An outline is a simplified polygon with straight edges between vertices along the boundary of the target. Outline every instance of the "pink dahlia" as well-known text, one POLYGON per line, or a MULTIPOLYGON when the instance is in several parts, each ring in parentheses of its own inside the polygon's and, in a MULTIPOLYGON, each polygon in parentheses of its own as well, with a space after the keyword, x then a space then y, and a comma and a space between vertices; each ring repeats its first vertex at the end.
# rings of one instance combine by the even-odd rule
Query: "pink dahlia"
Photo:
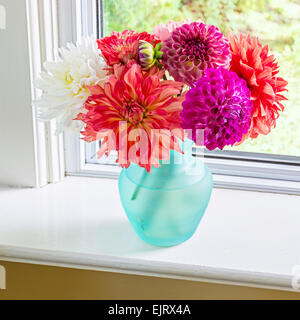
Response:
POLYGON ((204 145, 210 150, 217 148, 223 149, 227 145, 233 145, 241 140, 243 136, 249 130, 253 105, 250 99, 250 93, 245 80, 239 78, 237 74, 224 68, 215 69, 211 68, 206 70, 204 75, 186 95, 186 99, 183 104, 183 109, 181 116, 183 123, 182 127, 191 130, 189 137, 197 143, 202 129, 204 134, 204 145))
POLYGON ((170 20, 165 24, 161 23, 154 28, 154 34, 158 40, 159 39, 161 41, 165 41, 174 30, 179 27, 185 24, 188 24, 192 22, 190 19, 185 19, 185 20, 180 22, 176 22, 172 20, 170 20))
POLYGON ((170 149, 181 151, 176 137, 182 137, 181 122, 180 114, 182 110, 182 103, 185 95, 179 96, 182 90, 183 84, 178 82, 170 81, 161 81, 157 75, 148 75, 142 71, 140 66, 136 62, 131 62, 115 70, 115 75, 111 76, 103 88, 97 85, 89 88, 91 93, 85 106, 87 113, 81 113, 78 119, 82 120, 86 126, 82 133, 86 141, 102 140, 102 147, 98 153, 99 157, 113 150, 118 150, 118 162, 123 167, 128 167, 131 163, 135 163, 143 167, 149 172, 152 166, 159 166, 159 160, 166 160, 169 156, 170 149), (139 142, 139 147, 135 151, 136 142, 139 142))
POLYGON ((129 60, 134 60, 138 62, 138 49, 140 40, 146 41, 155 47, 160 41, 155 38, 155 36, 150 34, 146 32, 141 33, 137 33, 134 31, 125 30, 122 33, 114 32, 109 37, 105 37, 101 39, 97 40, 98 46, 102 53, 108 65, 112 67, 117 64, 126 64, 129 60))
POLYGON ((279 116, 279 112, 284 110, 284 105, 280 102, 287 99, 280 93, 286 90, 287 81, 282 78, 277 76, 279 68, 274 56, 269 54, 268 46, 263 46, 255 36, 252 40, 250 35, 239 34, 238 37, 231 32, 228 37, 230 42, 232 58, 230 69, 246 80, 251 92, 251 97, 254 103, 250 129, 244 137, 245 140, 247 137, 256 138, 260 134, 266 134, 270 133, 271 129, 276 126, 276 121, 279 116))
POLYGON ((228 40, 223 35, 217 27, 199 22, 192 22, 194 23, 184 25, 175 29, 164 43, 162 48, 163 54, 163 62, 165 67, 174 78, 176 81, 180 81, 192 86, 196 81, 200 79, 207 68, 229 67, 231 57, 230 53, 228 40))

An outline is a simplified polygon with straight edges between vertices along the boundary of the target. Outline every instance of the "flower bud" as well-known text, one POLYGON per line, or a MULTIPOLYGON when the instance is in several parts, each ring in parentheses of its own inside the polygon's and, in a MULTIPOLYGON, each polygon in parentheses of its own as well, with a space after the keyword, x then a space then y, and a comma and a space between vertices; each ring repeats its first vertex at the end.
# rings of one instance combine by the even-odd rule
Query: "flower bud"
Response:
POLYGON ((143 70, 148 70, 156 64, 160 67, 161 65, 158 59, 162 59, 162 52, 160 51, 161 47, 161 43, 157 44, 155 48, 148 42, 143 40, 142 39, 139 43, 138 54, 139 52, 139 62, 143 70))

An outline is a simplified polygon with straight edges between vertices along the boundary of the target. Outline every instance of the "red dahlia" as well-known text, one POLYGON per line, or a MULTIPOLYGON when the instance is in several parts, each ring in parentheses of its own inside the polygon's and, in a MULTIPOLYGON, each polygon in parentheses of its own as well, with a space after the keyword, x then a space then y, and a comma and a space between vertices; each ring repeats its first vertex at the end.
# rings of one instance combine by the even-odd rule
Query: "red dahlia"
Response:
POLYGON ((101 39, 97 40, 98 46, 106 60, 107 64, 112 67, 116 64, 120 64, 125 65, 128 61, 132 60, 136 60, 138 63, 138 48, 140 40, 146 41, 153 45, 154 48, 160 41, 155 38, 155 36, 150 34, 146 32, 141 33, 137 33, 131 30, 126 30, 121 33, 117 32, 113 32, 110 37, 105 37, 101 39))

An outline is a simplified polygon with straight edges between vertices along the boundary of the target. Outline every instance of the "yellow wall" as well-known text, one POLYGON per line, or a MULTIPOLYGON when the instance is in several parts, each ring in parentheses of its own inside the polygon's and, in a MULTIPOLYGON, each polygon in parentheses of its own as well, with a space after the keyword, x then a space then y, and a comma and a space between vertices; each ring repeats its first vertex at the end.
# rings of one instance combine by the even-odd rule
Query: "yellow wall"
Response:
POLYGON ((7 290, 3 291, 0 290, 0 300, 13 299, 106 299, 184 299, 300 299, 300 293, 287 292, 227 285, 222 285, 188 281, 129 275, 113 273, 81 270, 25 264, 5 262, 0 261, 0 265, 2 265, 6 268, 7 276, 7 290))

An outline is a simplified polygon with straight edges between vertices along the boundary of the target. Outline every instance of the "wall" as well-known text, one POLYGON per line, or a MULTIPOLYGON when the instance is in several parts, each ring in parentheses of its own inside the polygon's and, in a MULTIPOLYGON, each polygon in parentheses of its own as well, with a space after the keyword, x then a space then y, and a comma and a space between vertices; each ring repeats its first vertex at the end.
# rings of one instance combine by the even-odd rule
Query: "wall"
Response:
POLYGON ((0 41, 1 45, 0 56, 0 159, 0 184, 31 186, 37 186, 37 180, 33 124, 33 116, 31 104, 31 94, 30 71, 27 31, 26 4, 26 0, 0 0, 0 4, 6 8, 6 29, 0 29, 0 41))
POLYGON ((224 285, 168 279, 120 274, 104 272, 80 270, 25 264, 6 262, 0 262, 6 269, 7 275, 6 291, 0 291, 0 300, 13 299, 94 299, 155 299, 234 299, 300 299, 300 293, 270 290, 237 286, 224 285))

